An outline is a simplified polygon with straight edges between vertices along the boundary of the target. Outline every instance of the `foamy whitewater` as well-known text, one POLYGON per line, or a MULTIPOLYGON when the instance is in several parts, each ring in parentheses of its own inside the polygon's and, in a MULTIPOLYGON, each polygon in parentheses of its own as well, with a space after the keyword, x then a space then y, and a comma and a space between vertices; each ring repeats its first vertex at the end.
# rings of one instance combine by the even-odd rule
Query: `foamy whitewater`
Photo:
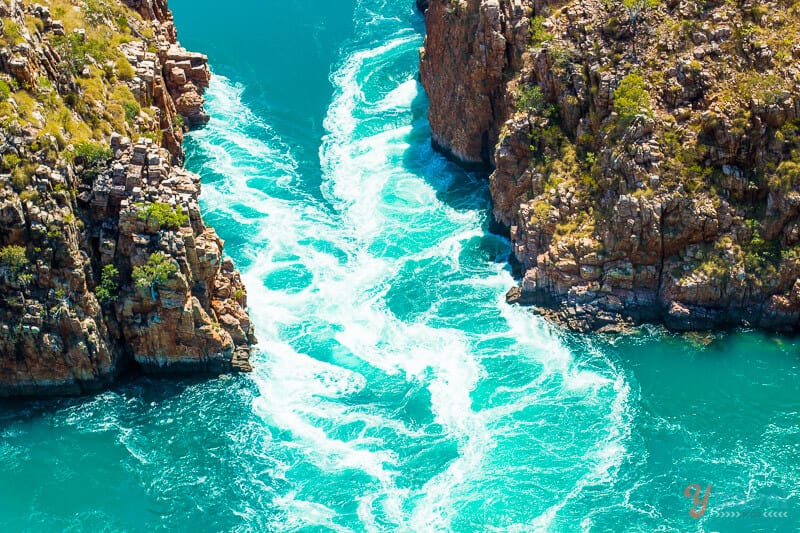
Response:
POLYGON ((210 1, 171 1, 185 44, 208 51, 217 71, 207 95, 210 125, 189 135, 187 166, 204 177, 203 210, 243 273, 259 341, 254 374, 206 381, 135 380, 93 398, 9 405, 0 410, 0 523, 7 531, 152 531, 156 530, 231 531, 779 531, 797 523, 800 384, 796 342, 748 332, 687 340, 652 329, 620 339, 571 335, 549 325, 528 310, 507 305, 503 294, 514 284, 508 264, 509 242, 487 232, 490 203, 486 178, 465 173, 431 150, 424 92, 416 80, 424 23, 409 2, 367 0, 335 7, 318 0, 303 6, 253 2, 230 6, 230 21, 214 10, 210 1), (713 486, 706 515, 696 521, 683 488, 694 483, 713 486), (264 34, 264 47, 290 43, 271 57, 256 56, 242 40, 264 34), (300 72, 325 69, 330 84, 299 83, 300 72), (219 40, 207 41, 205 8, 217 26, 219 40), (766 509, 789 512, 789 518, 764 518, 766 509), (726 517, 725 510, 751 513, 737 518, 726 517), (262 32, 246 37, 250 22, 262 32), (229 36, 231 51, 218 48, 229 36))

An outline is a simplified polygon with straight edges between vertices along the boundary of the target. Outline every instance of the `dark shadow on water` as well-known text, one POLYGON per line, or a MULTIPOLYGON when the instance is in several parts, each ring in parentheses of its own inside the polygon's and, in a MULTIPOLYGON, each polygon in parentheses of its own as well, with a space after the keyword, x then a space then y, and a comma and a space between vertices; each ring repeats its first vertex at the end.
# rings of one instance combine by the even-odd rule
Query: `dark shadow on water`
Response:
POLYGON ((406 170, 423 177, 437 192, 437 198, 450 207, 459 211, 481 209, 490 212, 491 202, 488 185, 489 172, 466 170, 456 163, 451 161, 432 148, 430 128, 427 121, 428 99, 420 84, 419 90, 411 105, 412 119, 412 129, 408 136, 410 146, 403 155, 403 165, 406 170))
POLYGON ((110 394, 118 397, 126 404, 134 404, 145 410, 162 405, 176 399, 197 387, 203 387, 209 392, 213 391, 216 401, 226 401, 233 410, 239 403, 243 409, 250 409, 250 401, 236 401, 235 397, 257 397, 258 393, 257 387, 251 378, 245 374, 215 377, 185 374, 158 376, 147 376, 139 374, 124 374, 110 387, 78 396, 67 396, 12 398, 0 398, 0 429, 11 423, 45 417, 66 409, 77 408, 97 401, 99 397, 110 394))
MULTIPOLYGON (((420 85, 418 93, 411 105, 412 115, 412 129, 408 136, 409 146, 403 156, 403 167, 411 173, 421 176, 436 192, 437 199, 456 211, 482 211, 482 226, 483 234, 481 248, 488 250, 495 248, 492 242, 500 238, 505 240, 509 238, 508 229, 495 221, 492 211, 492 202, 489 186, 489 170, 467 170, 432 147, 430 127, 427 120, 428 98, 420 85)), ((509 249, 508 257, 497 258, 498 261, 509 261, 509 270, 516 272, 513 255, 509 249)))

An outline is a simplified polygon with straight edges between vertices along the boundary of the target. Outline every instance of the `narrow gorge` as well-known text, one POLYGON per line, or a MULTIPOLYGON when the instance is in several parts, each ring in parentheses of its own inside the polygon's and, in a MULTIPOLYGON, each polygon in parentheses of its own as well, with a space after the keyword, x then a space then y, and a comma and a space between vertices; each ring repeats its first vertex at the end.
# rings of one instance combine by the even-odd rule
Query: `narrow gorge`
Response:
POLYGON ((799 519, 800 339, 776 331, 796 330, 794 142, 794 4, 727 2, 546 2, 539 0, 237 0, 119 0, 0 0, 0 396, 0 413, 0 531, 510 532, 791 531, 799 519))

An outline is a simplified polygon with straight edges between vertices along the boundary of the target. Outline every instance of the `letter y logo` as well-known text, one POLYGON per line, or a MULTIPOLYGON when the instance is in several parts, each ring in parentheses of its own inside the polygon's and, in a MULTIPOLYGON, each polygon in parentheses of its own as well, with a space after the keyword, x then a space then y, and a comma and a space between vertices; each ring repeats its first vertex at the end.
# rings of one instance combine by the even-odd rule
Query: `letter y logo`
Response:
POLYGON ((692 498, 694 506, 690 509, 689 513, 692 518, 697 519, 701 518, 706 512, 709 498, 712 486, 710 485, 707 486, 703 495, 702 500, 700 496, 701 488, 700 484, 690 484, 684 490, 684 496, 687 498, 692 498))

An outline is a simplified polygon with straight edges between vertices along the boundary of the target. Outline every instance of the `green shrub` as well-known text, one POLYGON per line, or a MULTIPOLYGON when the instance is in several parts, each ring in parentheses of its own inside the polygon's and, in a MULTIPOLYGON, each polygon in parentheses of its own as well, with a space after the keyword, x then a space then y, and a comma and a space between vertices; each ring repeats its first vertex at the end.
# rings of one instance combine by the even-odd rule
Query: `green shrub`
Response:
POLYGON ((0 248, 0 272, 6 281, 16 281, 29 262, 27 257, 25 248, 21 246, 12 245, 0 248))
POLYGON ((57 240, 63 238, 63 227, 57 224, 53 223, 47 227, 47 238, 57 240))
POLYGON ((97 0, 85 0, 84 12, 86 19, 86 21, 93 25, 97 25, 102 23, 106 20, 112 18, 113 14, 112 8, 105 3, 105 2, 97 0))
POLYGON ((21 162, 17 165, 10 169, 12 185, 15 191, 20 192, 24 190, 31 182, 37 166, 33 163, 27 162, 21 162))
POLYGON ((10 153, 3 156, 2 160, 0 160, 0 165, 5 172, 10 172, 17 167, 21 163, 21 159, 16 154, 10 153))
POLYGON ((800 164, 793 161, 782 161, 775 171, 770 177, 768 182, 771 189, 780 191, 787 193, 800 182, 800 164))
POLYGON ((177 272, 178 267, 170 257, 160 252, 157 252, 150 255, 146 264, 141 266, 134 267, 132 274, 133 281, 138 288, 154 288, 165 283, 169 277, 177 272))
POLYGON ((781 250, 781 259, 784 261, 796 261, 800 260, 800 246, 795 245, 792 247, 781 250))
POLYGON ((104 147, 93 143, 80 143, 75 147, 74 156, 77 158, 82 158, 87 165, 94 166, 99 163, 107 161, 113 157, 113 151, 109 148, 104 147))
POLYGON ((614 109, 618 116, 618 120, 621 125, 626 126, 630 124, 634 118, 641 115, 652 116, 653 112, 652 110, 650 97, 645 80, 639 74, 632 73, 623 78, 618 87, 614 92, 614 109))
POLYGON ((709 254, 695 269, 700 272, 710 279, 719 281, 723 280, 729 276, 729 267, 725 260, 718 255, 709 252, 709 254))
POLYGON ((632 22, 637 23, 640 13, 649 9, 657 8, 660 4, 660 0, 622 0, 622 4, 626 9, 632 22))
POLYGON ((553 39, 553 35, 544 28, 545 17, 540 16, 536 16, 531 19, 530 25, 531 27, 531 43, 533 47, 540 47, 543 43, 553 39))
POLYGON ((157 145, 161 144, 163 137, 163 130, 159 129, 154 132, 147 131, 140 134, 139 139, 147 138, 157 145))
POLYGON ((30 34, 33 35, 38 32, 39 34, 43 33, 45 28, 44 23, 40 18, 32 16, 26 16, 25 18, 26 26, 30 34))
POLYGON ((747 272, 756 275, 763 273, 763 269, 775 264, 780 260, 780 249, 778 241, 767 241, 761 235, 761 226, 757 220, 751 219, 745 221, 745 226, 751 233, 751 237, 750 241, 743 244, 742 248, 745 255, 744 267, 747 272))
POLYGON ((154 222, 160 227, 164 227, 170 229, 176 229, 188 223, 189 218, 180 205, 173 210, 169 204, 157 202, 148 205, 137 214, 138 219, 150 223, 154 222))
POLYGON ((623 0, 622 2, 624 6, 628 9, 638 9, 655 8, 659 6, 661 2, 658 0, 623 0))
POLYGON ((116 63, 117 74, 119 78, 124 81, 131 81, 135 76, 135 71, 129 62, 124 58, 119 58, 116 63))
POLYGON ((108 42, 102 40, 84 37, 76 33, 71 33, 65 36, 56 36, 52 40, 62 60, 61 67, 69 71, 73 74, 78 74, 86 66, 91 64, 90 57, 96 64, 103 64, 108 60, 110 51, 108 42))
POLYGON ((621 25, 621 21, 618 17, 612 16, 604 23, 603 30, 606 35, 613 36, 617 34, 621 25))
POLYGON ((11 93, 11 88, 9 84, 4 80, 0 80, 0 102, 6 101, 9 97, 11 93))
POLYGON ((22 34, 18 24, 10 18, 4 18, 2 22, 3 22, 3 34, 11 46, 18 44, 22 39, 22 34))
POLYGON ((524 87, 518 90, 517 95, 516 109, 519 111, 526 111, 537 114, 543 114, 547 106, 547 101, 541 88, 537 85, 533 85, 528 87, 524 87))
POLYGON ((552 206, 547 201, 543 200, 538 200, 534 202, 533 211, 533 220, 539 224, 546 224, 550 216, 552 210, 552 206))
POLYGON ((102 304, 107 305, 117 296, 119 288, 118 283, 118 277, 119 273, 117 268, 114 265, 111 264, 104 266, 101 276, 101 282, 96 291, 96 295, 98 299, 102 304))
POLYGON ((40 200, 40 192, 33 190, 25 190, 20 193, 20 200, 24 203, 29 201, 35 204, 40 200))
POLYGON ((115 22, 118 28, 125 33, 129 33, 130 28, 127 17, 123 14, 119 14, 116 18, 115 22))
POLYGON ((131 102, 126 102, 123 106, 125 113, 126 121, 130 122, 134 121, 138 115, 140 110, 138 104, 131 102))

